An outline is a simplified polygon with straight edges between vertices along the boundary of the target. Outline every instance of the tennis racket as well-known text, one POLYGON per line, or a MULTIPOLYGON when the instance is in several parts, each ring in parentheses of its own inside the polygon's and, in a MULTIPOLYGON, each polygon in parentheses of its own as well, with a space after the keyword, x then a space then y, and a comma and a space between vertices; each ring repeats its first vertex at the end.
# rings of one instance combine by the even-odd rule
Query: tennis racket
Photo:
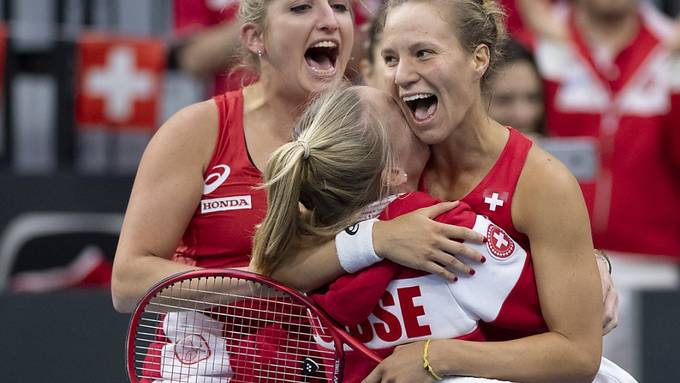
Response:
POLYGON ((341 329, 306 297, 297 291, 260 275, 242 271, 218 269, 206 269, 179 274, 168 278, 151 289, 141 300, 131 318, 127 341, 127 368, 132 383, 170 382, 223 383, 270 382, 342 382, 345 346, 363 353, 377 363, 381 360, 376 354, 341 329))

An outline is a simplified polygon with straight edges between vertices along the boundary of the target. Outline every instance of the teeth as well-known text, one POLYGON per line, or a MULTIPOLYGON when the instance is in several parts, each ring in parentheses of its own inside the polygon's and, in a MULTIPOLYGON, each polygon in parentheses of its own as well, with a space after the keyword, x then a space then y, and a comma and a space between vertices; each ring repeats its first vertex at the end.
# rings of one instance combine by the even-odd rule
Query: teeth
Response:
POLYGON ((326 70, 320 69, 318 68, 310 67, 311 70, 316 73, 322 76, 328 76, 332 75, 336 73, 336 69, 333 67, 326 70))
POLYGON ((312 45, 311 48, 317 48, 321 47, 330 48, 334 48, 338 46, 336 42, 330 41, 321 41, 312 45))
POLYGON ((401 99, 406 102, 413 101, 415 100, 428 98, 432 96, 431 94, 419 93, 420 94, 416 94, 408 96, 405 96, 401 99))

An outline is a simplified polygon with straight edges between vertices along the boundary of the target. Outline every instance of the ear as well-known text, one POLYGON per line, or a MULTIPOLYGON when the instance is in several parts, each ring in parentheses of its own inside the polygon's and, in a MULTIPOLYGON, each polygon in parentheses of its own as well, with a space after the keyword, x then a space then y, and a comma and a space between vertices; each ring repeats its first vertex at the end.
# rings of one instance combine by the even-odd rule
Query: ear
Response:
POLYGON ((487 70, 489 66, 490 60, 490 52, 489 47, 485 44, 479 44, 475 49, 473 53, 473 59, 474 69, 477 75, 480 80, 484 74, 487 70))
POLYGON ((254 23, 244 23, 240 29, 240 35, 241 41, 243 45, 247 50, 256 55, 260 52, 265 53, 265 48, 263 38, 263 34, 260 26, 254 23))
POLYGON ((406 172, 400 167, 394 167, 389 174, 386 175, 386 180, 387 186, 393 189, 397 188, 405 184, 408 180, 408 176, 406 172))

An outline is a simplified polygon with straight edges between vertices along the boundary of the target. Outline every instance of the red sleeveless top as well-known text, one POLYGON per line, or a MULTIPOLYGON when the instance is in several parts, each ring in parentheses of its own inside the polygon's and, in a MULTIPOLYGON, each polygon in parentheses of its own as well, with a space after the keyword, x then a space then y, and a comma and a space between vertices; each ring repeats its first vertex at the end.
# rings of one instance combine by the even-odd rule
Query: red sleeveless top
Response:
POLYGON ((261 173, 253 164, 248 153, 245 140, 243 122, 243 92, 239 90, 214 97, 219 113, 219 130, 214 153, 204 175, 204 189, 202 198, 191 220, 175 253, 175 260, 202 267, 236 267, 245 266, 249 263, 255 226, 263 220, 266 213, 266 195, 264 190, 254 188, 262 182, 261 173))
MULTIPOLYGON (((509 138, 497 161, 478 185, 468 194, 459 200, 466 203, 478 214, 483 215, 507 232, 512 237, 531 255, 531 250, 528 237, 516 229, 513 223, 511 213, 512 201, 519 177, 522 172, 529 151, 532 145, 532 141, 514 129, 509 128, 509 138)), ((519 280, 506 300, 497 318, 493 322, 487 323, 481 322, 480 327, 489 341, 494 341, 515 339, 548 331, 541 312, 531 256, 528 256, 519 280)), ((426 191, 425 183, 421 181, 420 189, 426 191)))

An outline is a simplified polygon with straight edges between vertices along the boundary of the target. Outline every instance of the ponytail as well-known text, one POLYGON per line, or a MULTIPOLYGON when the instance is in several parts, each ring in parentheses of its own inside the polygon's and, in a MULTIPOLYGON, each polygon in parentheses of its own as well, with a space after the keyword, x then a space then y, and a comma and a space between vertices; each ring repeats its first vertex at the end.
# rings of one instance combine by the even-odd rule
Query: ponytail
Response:
POLYGON ((294 130, 294 141, 286 144, 275 151, 267 163, 264 172, 264 187, 268 189, 268 209, 266 217, 255 233, 253 245, 253 263, 261 274, 270 275, 285 259, 293 243, 298 243, 303 236, 315 239, 329 238, 354 223, 362 209, 367 205, 379 199, 385 191, 382 176, 383 170, 391 168, 391 155, 387 134, 374 116, 365 108, 356 87, 343 87, 323 94, 303 113, 294 130), (301 204, 306 210, 305 215, 300 211, 301 204))

